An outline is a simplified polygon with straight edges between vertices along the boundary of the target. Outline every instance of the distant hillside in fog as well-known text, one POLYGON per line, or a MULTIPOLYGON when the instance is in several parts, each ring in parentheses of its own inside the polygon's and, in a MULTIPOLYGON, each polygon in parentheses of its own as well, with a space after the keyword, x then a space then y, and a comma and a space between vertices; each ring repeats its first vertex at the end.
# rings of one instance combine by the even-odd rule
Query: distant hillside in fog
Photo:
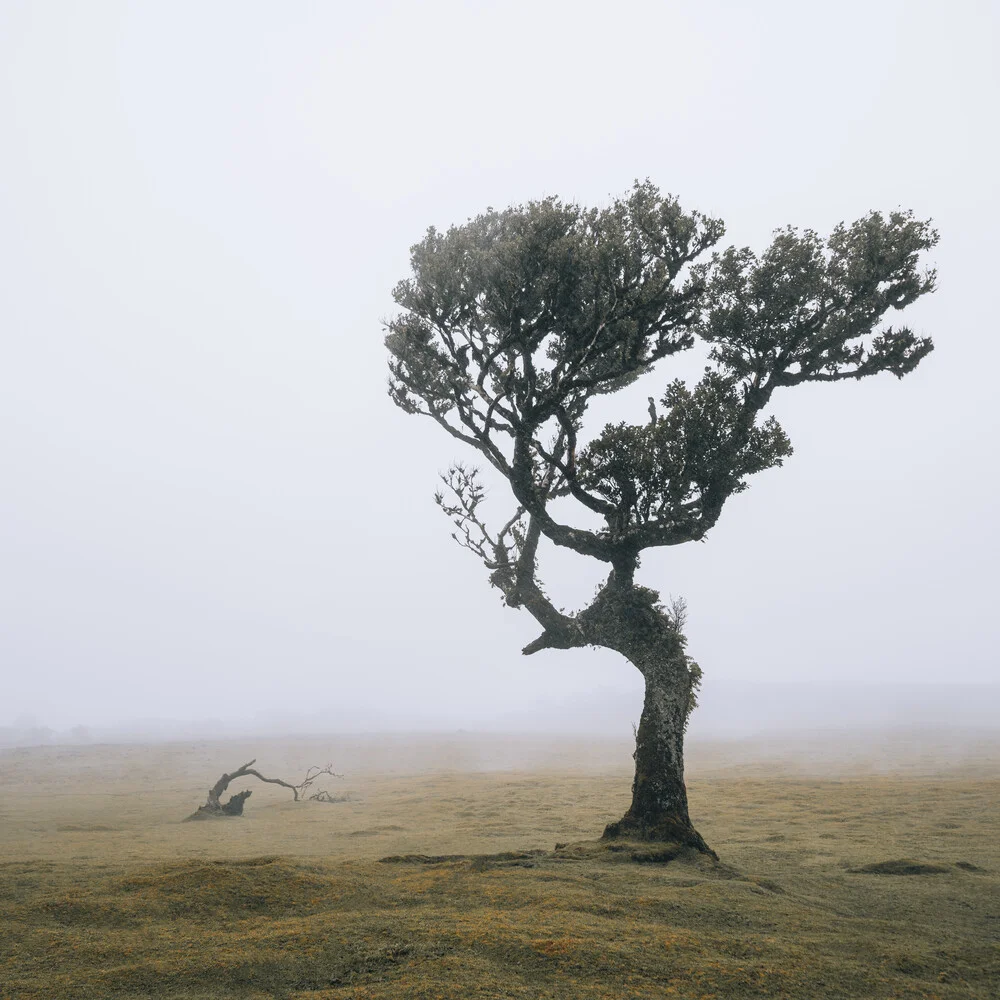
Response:
MULTIPOLYGON (((706 682, 690 725, 690 737, 722 738, 823 729, 912 727, 1000 729, 1000 685, 843 685, 778 682, 759 683, 718 680, 706 682)), ((642 699, 641 693, 627 694, 606 690, 565 700, 559 705, 548 702, 508 715, 501 721, 513 730, 587 732, 604 735, 630 734, 632 721, 638 723, 642 699)))
MULTIPOLYGON (((523 708, 498 712, 489 705, 475 706, 475 711, 416 715, 375 710, 371 706, 353 705, 344 710, 310 714, 262 714, 250 719, 159 719, 129 720, 113 727, 79 726, 59 732, 34 719, 24 719, 0 728, 0 747, 138 740, 215 739, 248 735, 289 735, 317 733, 482 731, 489 732, 571 734, 629 738, 641 711, 642 692, 598 689, 557 701, 549 697, 533 701, 527 691, 523 708)), ((755 683, 718 680, 707 682, 691 722, 690 738, 718 739, 847 728, 890 729, 913 727, 950 729, 1000 730, 1000 685, 842 685, 781 682, 755 683)))

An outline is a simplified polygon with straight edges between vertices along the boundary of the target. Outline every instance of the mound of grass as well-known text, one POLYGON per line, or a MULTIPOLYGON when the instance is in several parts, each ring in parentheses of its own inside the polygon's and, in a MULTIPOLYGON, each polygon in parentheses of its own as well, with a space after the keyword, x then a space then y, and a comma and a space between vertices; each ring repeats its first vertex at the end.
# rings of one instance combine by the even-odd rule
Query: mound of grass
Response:
POLYGON ((940 874, 947 873, 949 869, 940 865, 916 861, 911 859, 899 859, 872 863, 851 870, 856 873, 888 875, 917 875, 940 874))
POLYGON ((61 833, 86 833, 109 832, 118 832, 120 828, 99 824, 80 824, 71 823, 56 826, 56 832, 61 833))
POLYGON ((335 881, 304 863, 294 863, 282 858, 267 856, 256 858, 223 860, 162 865, 120 879, 119 888, 153 909, 166 908, 173 916, 182 913, 198 916, 237 918, 255 912, 264 912, 273 916, 284 915, 312 905, 335 892, 335 881))
POLYGON ((482 871, 492 868, 503 867, 534 867, 536 859, 547 854, 543 849, 519 852, 501 852, 492 854, 454 855, 434 855, 412 854, 387 856, 378 860, 380 864, 434 865, 464 863, 469 870, 482 871))

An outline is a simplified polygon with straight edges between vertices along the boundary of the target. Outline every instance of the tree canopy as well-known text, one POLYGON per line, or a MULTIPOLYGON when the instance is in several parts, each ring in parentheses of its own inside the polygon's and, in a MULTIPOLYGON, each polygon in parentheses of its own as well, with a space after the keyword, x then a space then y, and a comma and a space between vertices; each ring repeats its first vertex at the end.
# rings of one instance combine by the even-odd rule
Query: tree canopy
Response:
POLYGON ((552 198, 483 214, 443 233, 433 228, 411 250, 412 275, 393 290, 400 312, 387 324, 391 399, 405 411, 427 416, 476 451, 510 483, 517 511, 499 531, 489 533, 476 511, 485 494, 474 469, 454 465, 437 500, 459 527, 458 539, 483 557, 510 605, 526 605, 552 634, 536 648, 554 644, 567 621, 549 605, 533 576, 538 537, 611 564, 619 581, 630 583, 641 550, 701 539, 716 523, 728 498, 746 488, 750 475, 778 465, 791 453, 790 441, 776 420, 764 412, 775 390, 803 383, 859 379, 881 372, 905 376, 932 350, 932 343, 904 326, 879 326, 889 310, 900 310, 934 288, 935 272, 921 269, 921 254, 937 243, 937 232, 908 211, 873 212, 822 237, 812 230, 779 229, 763 254, 736 247, 710 253, 724 235, 723 222, 683 208, 647 180, 599 210, 552 198), (584 416, 593 397, 620 390, 699 339, 709 344, 709 364, 696 384, 668 381, 658 401, 649 397, 649 422, 608 424, 593 440, 580 441, 584 416), (601 518, 597 529, 565 518, 567 496, 601 518))

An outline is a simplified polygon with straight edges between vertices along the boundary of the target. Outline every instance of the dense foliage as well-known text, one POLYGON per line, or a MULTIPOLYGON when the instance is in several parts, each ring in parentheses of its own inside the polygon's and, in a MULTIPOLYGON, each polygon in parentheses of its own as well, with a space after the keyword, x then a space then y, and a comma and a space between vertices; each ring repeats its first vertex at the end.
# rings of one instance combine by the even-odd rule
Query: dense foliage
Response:
POLYGON ((901 309, 934 288, 934 271, 920 271, 920 256, 938 241, 932 226, 907 212, 871 213, 849 226, 840 225, 825 240, 813 231, 779 230, 763 254, 732 248, 705 257, 725 233, 721 222, 683 208, 647 181, 602 209, 588 209, 552 198, 485 214, 443 233, 433 229, 411 251, 412 276, 394 289, 400 312, 388 325, 392 398, 403 410, 428 416, 479 453, 509 481, 518 510, 497 534, 487 532, 476 511, 483 494, 473 471, 457 465, 446 479, 451 492, 437 498, 461 530, 457 537, 484 558, 510 602, 519 604, 533 583, 537 535, 612 564, 620 580, 630 580, 642 549, 701 539, 717 521, 728 497, 746 488, 749 475, 781 464, 792 448, 776 419, 763 415, 775 389, 802 383, 857 379, 886 370, 901 378, 933 348, 905 326, 877 329, 886 312, 901 309), (670 380, 657 403, 649 397, 649 422, 608 424, 592 441, 579 441, 589 401, 627 386, 669 356, 692 347, 698 337, 711 345, 709 366, 695 385, 670 380), (603 520, 598 531, 556 518, 551 501, 569 495, 603 520))

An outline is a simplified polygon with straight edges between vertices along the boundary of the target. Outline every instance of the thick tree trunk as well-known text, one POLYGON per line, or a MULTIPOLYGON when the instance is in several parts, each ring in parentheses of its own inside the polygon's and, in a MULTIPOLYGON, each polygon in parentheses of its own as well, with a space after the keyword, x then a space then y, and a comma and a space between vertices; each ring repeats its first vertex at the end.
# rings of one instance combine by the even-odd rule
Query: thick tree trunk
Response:
POLYGON ((507 600, 514 606, 526 605, 545 628, 545 632, 522 650, 527 655, 546 648, 605 647, 621 653, 642 673, 646 683, 644 705, 637 733, 632 804, 622 819, 605 827, 604 839, 622 838, 674 843, 695 849, 718 859, 690 821, 684 776, 683 743, 688 718, 694 706, 700 669, 685 653, 686 638, 683 633, 685 607, 682 600, 674 601, 669 609, 662 607, 657 592, 633 583, 637 555, 626 551, 589 607, 572 618, 554 610, 530 577, 511 590, 507 600))
POLYGON ((630 658, 645 676, 646 686, 643 709, 637 733, 632 803, 622 819, 609 825, 604 832, 604 839, 621 838, 677 842, 716 857, 690 821, 684 774, 683 746, 686 723, 693 695, 693 679, 680 646, 673 651, 651 650, 630 658))
POLYGON ((644 676, 646 684, 643 710, 637 732, 632 804, 621 820, 606 827, 604 839, 622 838, 679 843, 716 857, 690 821, 684 775, 683 746, 687 720, 695 703, 695 689, 700 672, 685 654, 684 617, 683 602, 677 602, 671 614, 660 605, 657 593, 633 584, 628 573, 613 574, 596 599, 577 619, 587 642, 615 649, 626 657, 644 676))

